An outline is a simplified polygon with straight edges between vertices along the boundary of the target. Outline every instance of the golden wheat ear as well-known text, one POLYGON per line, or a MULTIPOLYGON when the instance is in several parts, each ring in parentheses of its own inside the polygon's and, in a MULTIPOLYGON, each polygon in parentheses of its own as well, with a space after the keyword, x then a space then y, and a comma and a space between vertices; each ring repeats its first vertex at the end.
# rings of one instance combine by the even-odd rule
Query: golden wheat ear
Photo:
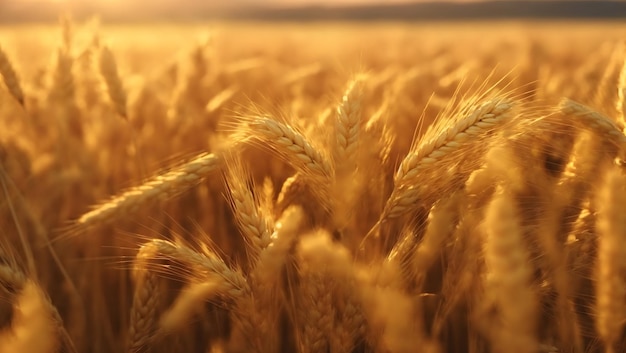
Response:
POLYGON ((216 254, 197 252, 183 245, 164 240, 154 239, 142 246, 137 255, 134 266, 135 285, 129 330, 128 353, 138 352, 154 344, 159 335, 174 332, 185 326, 186 322, 196 311, 198 306, 208 301, 220 298, 222 303, 228 308, 233 308, 235 300, 243 296, 250 296, 250 290, 247 280, 240 271, 230 269, 216 254), (179 279, 189 284, 170 309, 161 315, 162 303, 158 276, 179 279))
POLYGON ((500 324, 490 323, 489 336, 496 351, 502 352, 507 351, 511 352, 528 353, 537 352, 538 342, 535 334, 537 322, 537 299, 536 294, 531 284, 533 272, 524 241, 520 218, 520 212, 516 205, 514 197, 503 188, 499 188, 496 192, 486 211, 484 227, 485 231, 484 254, 486 268, 485 281, 486 294, 490 300, 494 301, 498 311, 500 324))
POLYGON ((575 118, 571 121, 581 128, 590 130, 604 138, 611 143, 615 144, 619 148, 623 148, 626 143, 626 136, 615 122, 608 117, 600 113, 589 107, 574 101, 567 98, 561 100, 557 110, 564 115, 575 118))
POLYGON ((270 245, 272 228, 270 223, 270 219, 261 207, 258 195, 255 199, 252 190, 254 187, 250 176, 239 159, 231 158, 226 158, 226 174, 225 179, 228 190, 228 198, 236 221, 240 230, 244 236, 248 249, 248 254, 251 259, 251 264, 255 264, 260 253, 270 245))
POLYGON ((243 119, 246 123, 245 137, 252 141, 260 142, 266 147, 268 147, 278 154, 291 164, 294 168, 306 176, 315 179, 326 181, 333 176, 334 172, 331 164, 328 159, 319 147, 315 146, 301 133, 292 126, 268 117, 253 117, 251 118, 243 119))
POLYGON ((0 352, 23 352, 42 353, 75 352, 74 346, 65 329, 59 314, 42 288, 33 280, 27 277, 18 269, 8 262, 0 264, 0 297, 7 301, 11 304, 8 327, 0 327, 0 352))
POLYGON ((119 75, 118 68, 112 52, 108 47, 103 47, 100 52, 99 65, 100 73, 105 83, 108 95, 114 106, 117 113, 124 119, 128 119, 127 106, 127 95, 122 83, 122 81, 119 75))
POLYGON ((86 229, 109 224, 117 220, 126 218, 134 214, 147 204, 166 200, 182 193, 194 187, 205 178, 218 171, 221 166, 222 160, 221 156, 213 153, 202 153, 189 161, 165 173, 156 175, 146 181, 142 184, 129 189, 112 198, 79 217, 75 224, 67 229, 68 234, 74 234, 86 229))
POLYGON ((8 57, 4 50, 0 46, 0 73, 9 92, 16 100, 18 102, 23 106, 25 102, 24 95, 20 82, 20 81, 15 70, 8 57))
POLYGON ((363 127, 364 120, 362 115, 363 83, 361 79, 356 79, 350 82, 336 110, 335 131, 335 137, 333 153, 335 167, 338 174, 345 169, 344 173, 351 172, 356 162, 356 155, 360 138, 361 130, 363 127))
POLYGON ((444 120, 439 124, 434 125, 425 134, 420 142, 404 158, 394 177, 394 189, 385 207, 381 219, 398 217, 413 209, 420 196, 421 184, 420 180, 421 172, 436 167, 440 160, 453 153, 462 149, 469 143, 478 141, 482 137, 492 132, 505 121, 512 117, 512 104, 508 99, 500 98, 495 98, 480 105, 474 109, 470 109, 467 115, 452 118, 452 121, 444 120))
POLYGON ((291 306, 289 300, 291 288, 285 282, 289 281, 286 274, 291 263, 290 258, 302 226, 303 212, 300 207, 291 206, 285 210, 273 226, 274 230, 271 237, 271 244, 260 252, 258 260, 247 277, 252 294, 237 298, 234 306, 233 325, 233 333, 230 344, 238 346, 244 345, 247 351, 261 352, 276 351, 281 344, 281 336, 277 326, 280 322, 281 314, 291 306))
POLYGON ((160 309, 162 293, 159 287, 159 279, 156 272, 150 271, 147 267, 147 261, 158 256, 156 247, 149 244, 143 246, 137 253, 133 271, 135 286, 130 314, 130 324, 128 330, 128 335, 127 352, 132 353, 139 352, 146 349, 151 345, 157 330, 158 316, 158 312, 160 309))

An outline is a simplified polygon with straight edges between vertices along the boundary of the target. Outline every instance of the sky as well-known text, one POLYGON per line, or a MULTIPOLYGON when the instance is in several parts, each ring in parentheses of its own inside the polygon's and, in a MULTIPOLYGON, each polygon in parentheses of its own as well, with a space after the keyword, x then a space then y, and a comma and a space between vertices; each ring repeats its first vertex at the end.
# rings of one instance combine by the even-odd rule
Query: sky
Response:
MULTIPOLYGON (((401 3, 421 1, 426 0, 0 0, 1 2, 16 4, 22 3, 27 4, 72 4, 89 3, 89 4, 107 7, 115 7, 124 6, 141 3, 147 4, 151 3, 170 4, 186 4, 190 6, 199 6, 203 7, 212 6, 216 7, 231 6, 247 6, 252 4, 259 5, 270 5, 292 6, 321 4, 326 5, 345 5, 368 4, 378 4, 401 3)), ((453 1, 472 1, 470 0, 450 0, 453 1)))
MULTIPOLYGON (((3 9, 20 12, 33 11, 40 9, 61 9, 68 10, 89 8, 97 11, 101 10, 106 12, 117 13, 131 11, 140 11, 144 8, 148 12, 162 9, 178 11, 186 9, 212 10, 231 9, 237 9, 253 7, 297 7, 311 5, 340 6, 370 4, 385 4, 413 2, 427 0, 0 0, 0 13, 3 9)), ((466 0, 450 0, 454 1, 468 1, 466 0)))

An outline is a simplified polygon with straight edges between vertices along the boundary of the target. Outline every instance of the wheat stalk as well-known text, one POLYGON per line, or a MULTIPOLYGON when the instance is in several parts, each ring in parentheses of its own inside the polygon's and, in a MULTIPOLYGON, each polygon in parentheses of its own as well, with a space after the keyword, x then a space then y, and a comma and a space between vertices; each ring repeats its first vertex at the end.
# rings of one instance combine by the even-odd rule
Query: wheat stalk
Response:
POLYGON ((617 111, 620 116, 616 118, 620 119, 621 124, 626 128, 626 58, 625 58, 620 72, 617 89, 617 94, 616 107, 617 111))

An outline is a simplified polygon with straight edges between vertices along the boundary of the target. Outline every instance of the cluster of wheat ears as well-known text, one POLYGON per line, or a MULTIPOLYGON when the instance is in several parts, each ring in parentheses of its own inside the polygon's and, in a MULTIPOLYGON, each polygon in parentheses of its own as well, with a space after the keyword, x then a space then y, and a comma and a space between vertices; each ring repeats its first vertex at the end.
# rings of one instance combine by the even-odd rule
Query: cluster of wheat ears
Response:
POLYGON ((497 36, 491 28, 434 35, 425 28, 346 28, 335 38, 324 28, 225 26, 210 39, 196 42, 175 62, 167 55, 183 36, 169 37, 156 25, 134 39, 124 39, 139 29, 124 29, 105 46, 96 22, 79 26, 65 19, 52 64, 36 64, 43 52, 25 38, 35 33, 56 45, 48 28, 16 28, 14 37, 0 31, 0 73, 4 82, 0 97, 0 353, 106 352, 503 352, 626 352, 626 174, 624 170, 626 95, 626 53, 619 41, 607 40, 603 32, 569 34, 572 45, 560 43, 567 28, 543 28, 551 36, 509 28, 497 36), (361 68, 348 74, 344 65, 356 56, 361 68))

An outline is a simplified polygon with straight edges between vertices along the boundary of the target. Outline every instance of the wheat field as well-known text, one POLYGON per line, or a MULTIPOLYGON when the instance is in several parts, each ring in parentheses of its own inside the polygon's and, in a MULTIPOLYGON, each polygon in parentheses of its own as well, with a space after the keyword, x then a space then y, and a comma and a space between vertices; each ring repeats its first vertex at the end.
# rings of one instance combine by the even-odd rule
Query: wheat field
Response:
POLYGON ((292 23, 112 24, 63 18, 58 25, 0 25, 0 353, 271 352, 334 353, 352 352, 507 353, 626 352, 626 134, 626 26, 608 23, 511 23, 499 22, 400 24, 292 23))

